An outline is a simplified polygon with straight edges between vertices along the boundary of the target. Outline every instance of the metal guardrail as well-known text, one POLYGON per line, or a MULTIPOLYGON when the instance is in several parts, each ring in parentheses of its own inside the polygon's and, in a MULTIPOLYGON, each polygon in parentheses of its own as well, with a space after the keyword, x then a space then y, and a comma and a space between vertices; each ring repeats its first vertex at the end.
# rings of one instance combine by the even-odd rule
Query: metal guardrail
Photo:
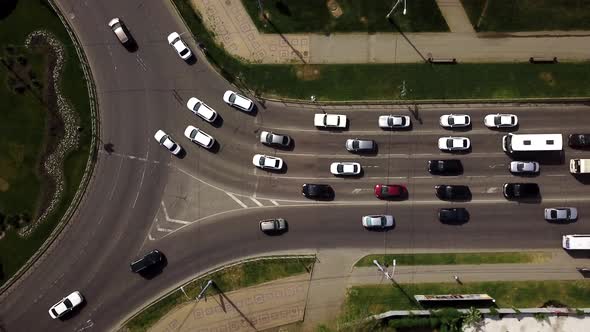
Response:
POLYGON ((72 41, 81 64, 87 87, 90 102, 92 138, 91 139, 90 153, 81 182, 68 208, 53 231, 41 246, 14 275, 9 278, 0 288, 0 297, 7 295, 7 291, 20 280, 51 246, 65 228, 65 227, 76 211, 84 196, 88 184, 93 175, 94 167, 94 158, 98 151, 97 140, 100 130, 100 122, 97 115, 98 107, 98 101, 96 97, 96 89, 87 59, 80 45, 80 42, 67 21, 63 16, 54 0, 48 0, 48 2, 61 21, 72 41))

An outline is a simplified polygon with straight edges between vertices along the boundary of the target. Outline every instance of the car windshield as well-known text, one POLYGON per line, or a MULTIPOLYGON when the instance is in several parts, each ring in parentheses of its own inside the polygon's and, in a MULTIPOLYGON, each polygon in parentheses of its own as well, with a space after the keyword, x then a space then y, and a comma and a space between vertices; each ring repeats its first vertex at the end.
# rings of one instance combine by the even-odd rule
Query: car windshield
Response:
POLYGON ((463 144, 463 147, 467 147, 467 140, 462 140, 463 144))
POLYGON ((359 141, 355 140, 352 142, 352 145, 353 149, 358 149, 359 147, 359 141))
MULTIPOLYGON (((282 142, 283 144, 287 144, 288 139, 287 138, 286 136, 282 136, 282 142)), ((280 135, 279 137, 281 137, 280 135)))
POLYGON ((517 166, 517 170, 519 171, 523 171, 525 168, 525 164, 523 163, 518 163, 517 166))
POLYGON ((179 53, 182 55, 184 55, 188 53, 188 49, 184 49, 179 53))
POLYGON ((447 146, 448 148, 452 148, 453 146, 453 139, 448 139, 447 142, 447 146))
POLYGON ((63 301, 64 305, 68 308, 71 308, 73 306, 72 302, 68 299, 67 298, 63 301))
POLYGON ((557 212, 556 210, 552 210, 551 213, 551 218, 557 218, 557 212))
POLYGON ((56 308, 52 308, 51 310, 54 316, 58 316, 58 314, 56 310, 54 309, 56 308))
POLYGON ((501 120, 502 120, 501 116, 495 116, 494 119, 494 123, 495 125, 499 125, 501 124, 501 120))
POLYGON ((454 117, 449 117, 448 119, 448 123, 451 125, 455 124, 454 117))
POLYGON ((196 136, 198 132, 196 129, 193 129, 189 135, 192 138, 190 139, 194 139, 196 136))
POLYGON ((382 186, 381 189, 381 193, 384 194, 388 194, 389 190, 387 186, 382 186))
POLYGON ((230 98, 228 98, 231 103, 234 103, 236 98, 236 95, 232 93, 229 97, 230 98))
POLYGON ((388 120, 388 125, 390 126, 394 126, 395 122, 394 124, 394 117, 389 117, 388 120))
POLYGON ((279 160, 274 160, 274 167, 278 168, 279 164, 279 160))
POLYGON ((265 163, 265 159, 267 159, 263 156, 261 157, 260 158, 259 163, 262 165, 266 164, 265 163))
POLYGON ((340 163, 337 167, 337 169, 338 173, 342 173, 344 170, 344 166, 341 164, 340 163))

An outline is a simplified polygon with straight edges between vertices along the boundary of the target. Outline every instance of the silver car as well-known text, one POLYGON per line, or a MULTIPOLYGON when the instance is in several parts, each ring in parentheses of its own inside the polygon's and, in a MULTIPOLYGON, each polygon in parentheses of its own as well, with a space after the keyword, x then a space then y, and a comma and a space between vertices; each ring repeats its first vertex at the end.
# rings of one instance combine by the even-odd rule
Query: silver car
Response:
POLYGON ((578 216, 578 212, 576 208, 572 207, 557 207, 555 208, 546 208, 544 211, 545 220, 550 221, 571 221, 576 220, 578 216))
POLYGON ((365 228, 370 229, 382 229, 392 227, 394 224, 394 219, 392 215, 368 215, 362 217, 362 224, 365 228))
POLYGON ((122 21, 118 18, 113 18, 113 19, 109 21, 108 25, 112 30, 115 34, 118 39, 122 44, 126 44, 129 40, 130 39, 128 35, 125 27, 122 21))
POLYGON ((355 138, 356 139, 348 139, 345 144, 347 151, 352 152, 371 152, 375 150, 376 145, 375 141, 371 140, 367 140, 355 138))
POLYGON ((260 137, 260 142, 264 144, 270 145, 274 145, 278 146, 287 147, 289 146, 291 142, 291 138, 287 135, 283 135, 267 131, 262 131, 260 137))
POLYGON ((532 161, 512 161, 509 166, 510 172, 515 173, 523 173, 534 174, 538 173, 540 169, 540 165, 538 162, 532 161))
POLYGON ((286 220, 282 218, 276 218, 272 219, 260 220, 259 226, 261 231, 267 233, 277 232, 281 232, 286 230, 287 226, 286 220))

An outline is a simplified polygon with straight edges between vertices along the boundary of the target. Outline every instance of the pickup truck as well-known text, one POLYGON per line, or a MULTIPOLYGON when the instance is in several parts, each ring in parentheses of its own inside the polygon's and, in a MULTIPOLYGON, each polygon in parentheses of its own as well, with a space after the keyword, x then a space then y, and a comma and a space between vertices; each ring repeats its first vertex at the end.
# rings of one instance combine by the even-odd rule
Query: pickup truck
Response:
POLYGON ((347 118, 345 115, 329 114, 325 114, 321 113, 319 114, 315 114, 314 119, 314 124, 316 127, 331 128, 346 128, 347 122, 347 118))

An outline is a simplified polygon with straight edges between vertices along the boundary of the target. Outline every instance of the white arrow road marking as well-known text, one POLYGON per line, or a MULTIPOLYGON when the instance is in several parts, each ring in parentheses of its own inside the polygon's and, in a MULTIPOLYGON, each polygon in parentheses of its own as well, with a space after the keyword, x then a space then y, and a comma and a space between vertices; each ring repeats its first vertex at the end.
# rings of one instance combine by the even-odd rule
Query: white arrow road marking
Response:
POLYGON ((487 189, 486 192, 487 193, 493 193, 497 192, 499 188, 497 187, 491 187, 487 189))

